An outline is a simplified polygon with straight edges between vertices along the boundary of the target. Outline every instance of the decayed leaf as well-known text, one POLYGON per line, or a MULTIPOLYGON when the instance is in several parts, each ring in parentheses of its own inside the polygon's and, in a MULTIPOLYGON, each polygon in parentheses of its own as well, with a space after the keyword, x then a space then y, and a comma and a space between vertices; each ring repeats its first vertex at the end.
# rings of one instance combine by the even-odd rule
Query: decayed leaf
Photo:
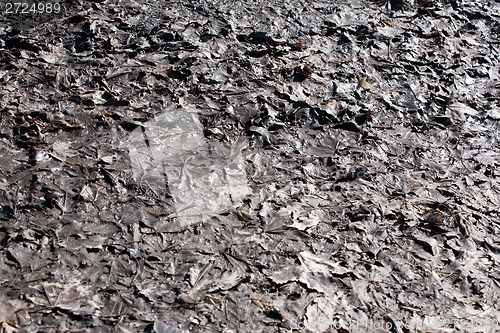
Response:
POLYGON ((0 330, 10 331, 167 331, 239 332, 310 331, 375 332, 374 324, 392 323, 394 332, 460 331, 496 332, 499 265, 499 202, 498 10, 491 1, 307 1, 301 0, 257 2, 171 2, 107 1, 74 1, 57 17, 53 15, 34 29, 22 29, 25 16, 1 16, 0 23, 0 293, 4 297, 0 330), (204 159, 158 158, 185 147, 190 138, 166 140, 170 134, 196 123, 198 141, 204 145, 204 159), (166 121, 150 131, 158 119, 178 119, 178 109, 196 110, 184 124, 166 121), (199 202, 207 203, 203 209, 179 222, 180 213, 191 214, 199 202), (216 190, 224 177, 234 181, 221 192, 216 190), (197 184, 199 197, 175 195, 194 192, 197 184), (134 151, 129 144, 135 133, 138 145, 134 151))
POLYGON ((317 297, 307 308, 305 314, 304 327, 309 330, 313 332, 323 332, 328 330, 334 322, 334 318, 336 313, 336 309, 328 298, 322 297, 317 297))
POLYGON ((488 111, 488 115, 493 119, 498 120, 500 120, 500 110, 498 109, 493 109, 488 111))

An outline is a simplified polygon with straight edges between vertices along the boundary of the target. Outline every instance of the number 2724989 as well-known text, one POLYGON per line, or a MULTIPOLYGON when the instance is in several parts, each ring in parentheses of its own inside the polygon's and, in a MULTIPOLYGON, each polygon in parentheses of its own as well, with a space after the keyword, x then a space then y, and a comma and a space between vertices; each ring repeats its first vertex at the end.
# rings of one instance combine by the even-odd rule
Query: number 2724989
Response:
POLYGON ((61 5, 57 2, 33 2, 35 3, 27 2, 8 2, 4 4, 3 9, 4 14, 8 15, 37 14, 58 14, 62 10, 61 5))

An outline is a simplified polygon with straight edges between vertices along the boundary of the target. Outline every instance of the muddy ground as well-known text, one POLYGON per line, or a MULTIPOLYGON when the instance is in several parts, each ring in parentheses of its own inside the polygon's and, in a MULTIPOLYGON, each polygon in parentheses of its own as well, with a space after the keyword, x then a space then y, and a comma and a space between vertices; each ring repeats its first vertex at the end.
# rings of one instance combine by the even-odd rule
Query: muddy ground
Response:
POLYGON ((0 332, 499 332, 499 260, 500 153, 499 62, 500 7, 497 1, 421 0, 413 2, 388 1, 118 1, 61 1, 63 10, 56 15, 22 16, 0 13, 0 332), (242 165, 251 193, 225 210, 186 223, 178 220, 171 189, 143 185, 131 169, 129 137, 134 130, 179 107, 196 110, 207 143, 226 143, 244 158, 242 165))

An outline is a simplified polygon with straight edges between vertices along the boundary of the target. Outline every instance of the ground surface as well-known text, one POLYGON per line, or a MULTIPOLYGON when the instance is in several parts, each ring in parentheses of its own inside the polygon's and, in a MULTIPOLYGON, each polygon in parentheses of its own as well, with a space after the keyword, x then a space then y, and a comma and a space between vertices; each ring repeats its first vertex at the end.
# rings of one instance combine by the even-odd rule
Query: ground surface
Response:
POLYGON ((500 330, 499 245, 500 168, 499 49, 499 3, 492 1, 417 1, 413 3, 357 1, 193 1, 104 1, 67 2, 64 14, 37 22, 0 15, 0 115, 0 324, 4 332, 404 332, 495 332, 500 330), (175 221, 169 191, 141 187, 133 177, 126 141, 131 131, 168 109, 180 107, 197 107, 207 141, 237 143, 243 154, 251 193, 243 203, 225 213, 186 226, 175 221))

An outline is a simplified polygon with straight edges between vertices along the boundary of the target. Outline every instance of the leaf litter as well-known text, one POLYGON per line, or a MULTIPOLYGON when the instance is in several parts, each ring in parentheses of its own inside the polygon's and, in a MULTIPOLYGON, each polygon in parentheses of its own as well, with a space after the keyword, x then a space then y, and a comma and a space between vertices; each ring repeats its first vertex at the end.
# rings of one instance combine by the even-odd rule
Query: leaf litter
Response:
MULTIPOLYGON (((433 332, 498 331, 499 303, 499 107, 498 58, 499 8, 495 1, 317 1, 261 2, 257 1, 129 2, 108 0, 93 2, 67 2, 64 12, 48 21, 45 16, 36 27, 0 16, 0 244, 0 326, 2 331, 243 332, 433 332), (172 107, 197 109, 206 140, 226 156, 241 156, 252 193, 230 210, 186 225, 175 219, 174 199, 168 188, 143 187, 135 180, 126 143, 131 133, 172 107)), ((185 168, 187 180, 197 181, 195 169, 185 168)))

